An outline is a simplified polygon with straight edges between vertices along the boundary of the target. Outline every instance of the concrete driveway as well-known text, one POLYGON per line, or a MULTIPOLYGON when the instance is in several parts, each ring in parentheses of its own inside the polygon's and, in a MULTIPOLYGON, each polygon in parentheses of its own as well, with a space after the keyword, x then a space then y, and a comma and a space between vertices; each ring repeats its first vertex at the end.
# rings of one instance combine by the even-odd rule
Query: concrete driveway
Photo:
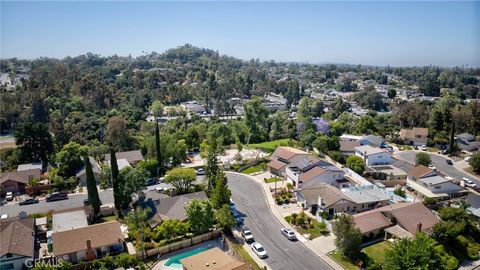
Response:
POLYGON ((283 269, 287 270, 296 269, 333 269, 315 254, 298 241, 294 242, 287 240, 280 232, 282 226, 274 216, 271 211, 269 206, 266 201, 263 188, 259 183, 247 176, 239 174, 231 174, 227 173, 228 184, 232 192, 232 198, 238 210, 244 217, 244 223, 253 233, 255 240, 263 245, 268 253, 269 257, 264 260, 272 270, 283 269))

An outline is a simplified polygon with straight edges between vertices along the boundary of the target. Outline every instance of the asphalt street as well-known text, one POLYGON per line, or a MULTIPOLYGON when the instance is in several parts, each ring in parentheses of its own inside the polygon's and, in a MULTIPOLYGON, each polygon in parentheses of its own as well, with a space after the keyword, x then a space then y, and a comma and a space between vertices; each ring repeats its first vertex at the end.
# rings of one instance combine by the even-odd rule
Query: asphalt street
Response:
MULTIPOLYGON (((17 216, 22 210, 28 214, 41 213, 46 213, 52 210, 56 211, 69 209, 83 206, 83 200, 87 198, 87 194, 69 194, 69 199, 60 201, 48 202, 48 203, 44 200, 40 200, 38 204, 24 205, 22 206, 17 203, 19 202, 10 202, 6 205, 0 206, 0 215, 7 214, 10 216, 17 216)), ((103 204, 114 204, 113 196, 113 192, 111 188, 107 190, 102 190, 98 193, 103 204)), ((163 183, 159 183, 161 184, 146 187, 145 191, 147 192, 154 191, 155 187, 159 186, 165 189, 169 189, 173 187, 169 184, 163 183)), ((202 183, 204 180, 204 176, 197 176, 196 183, 202 183)))
MULTIPOLYGON (((459 170, 452 165, 446 164, 446 160, 450 158, 430 153, 431 158, 432 162, 432 165, 436 167, 437 171, 447 176, 453 177, 459 180, 464 177, 465 177, 475 182, 480 187, 480 180, 473 177, 459 170)), ((414 151, 408 150, 410 151, 403 151, 396 153, 396 157, 400 159, 408 162, 414 164, 415 162, 415 155, 420 151, 414 151)))
POLYGON ((228 184, 232 192, 232 197, 237 209, 244 217, 244 223, 252 232, 256 241, 263 245, 268 254, 268 258, 264 259, 267 264, 274 270, 280 269, 284 270, 301 269, 309 270, 314 269, 331 269, 331 267, 313 253, 301 243, 297 241, 293 242, 287 239, 280 233, 281 225, 271 212, 263 193, 263 189, 260 184, 245 176, 227 173, 228 184))

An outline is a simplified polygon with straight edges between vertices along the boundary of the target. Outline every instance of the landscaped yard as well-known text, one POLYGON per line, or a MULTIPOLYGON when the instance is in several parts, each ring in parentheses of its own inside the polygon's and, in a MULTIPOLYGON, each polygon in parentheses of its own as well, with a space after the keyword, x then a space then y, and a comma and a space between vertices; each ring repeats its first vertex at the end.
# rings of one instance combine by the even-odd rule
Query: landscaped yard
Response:
POLYGON ((367 247, 362 250, 365 254, 377 263, 379 264, 383 264, 385 259, 385 255, 386 251, 390 248, 390 244, 386 241, 382 241, 382 242, 377 243, 367 247))
POLYGON ((260 149, 270 153, 274 152, 277 147, 280 146, 288 146, 289 144, 289 140, 291 139, 282 139, 278 140, 271 141, 255 144, 250 144, 246 146, 250 148, 260 149))
POLYGON ((328 229, 326 228, 326 224, 324 223, 319 222, 316 220, 306 216, 302 217, 302 214, 298 214, 296 219, 297 221, 296 222, 292 222, 293 218, 292 215, 288 216, 285 217, 285 219, 288 223, 293 225, 296 230, 302 235, 309 234, 310 236, 310 240, 311 240, 325 234, 329 233, 328 229), (303 223, 304 225, 304 226, 299 225, 299 223, 303 223), (305 225, 305 224, 309 222, 307 220, 310 222, 309 225, 305 225))
POLYGON ((360 268, 354 264, 348 259, 344 257, 341 253, 336 250, 332 251, 333 252, 328 253, 329 258, 330 257, 343 267, 344 269, 349 270, 359 270, 360 268))

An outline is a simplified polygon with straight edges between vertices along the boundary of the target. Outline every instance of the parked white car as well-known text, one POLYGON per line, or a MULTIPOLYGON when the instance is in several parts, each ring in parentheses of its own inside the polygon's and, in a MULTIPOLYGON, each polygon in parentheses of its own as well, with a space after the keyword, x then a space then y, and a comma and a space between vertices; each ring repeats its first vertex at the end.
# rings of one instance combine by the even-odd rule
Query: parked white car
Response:
POLYGON ((267 253, 263 246, 259 243, 258 242, 254 242, 251 246, 252 249, 257 256, 262 259, 268 257, 267 253))
POLYGON ((429 149, 424 145, 422 146, 421 147, 422 152, 423 151, 427 151, 429 149))
POLYGON ((477 186, 474 182, 469 179, 464 177, 464 178, 461 179, 463 180, 466 187, 475 188, 477 186))
POLYGON ((251 230, 245 227, 241 230, 241 234, 244 239, 247 243, 255 241, 254 240, 254 238, 252 233, 251 230))
POLYGON ((293 230, 287 228, 283 228, 282 227, 281 232, 287 239, 292 240, 292 241, 297 239, 295 234, 293 230))
POLYGON ((9 217, 8 214, 1 214, 0 219, 7 219, 9 217))

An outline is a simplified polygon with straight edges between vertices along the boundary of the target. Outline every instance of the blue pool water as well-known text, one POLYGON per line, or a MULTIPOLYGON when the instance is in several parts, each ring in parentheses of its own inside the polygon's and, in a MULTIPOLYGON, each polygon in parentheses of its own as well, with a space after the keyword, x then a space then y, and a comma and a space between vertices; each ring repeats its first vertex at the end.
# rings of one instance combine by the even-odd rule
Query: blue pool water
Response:
POLYGON ((183 252, 177 255, 173 256, 167 260, 164 264, 164 266, 167 266, 174 269, 183 269, 183 265, 181 264, 180 260, 191 256, 202 252, 208 249, 208 248, 201 247, 201 248, 194 249, 189 251, 183 252))

